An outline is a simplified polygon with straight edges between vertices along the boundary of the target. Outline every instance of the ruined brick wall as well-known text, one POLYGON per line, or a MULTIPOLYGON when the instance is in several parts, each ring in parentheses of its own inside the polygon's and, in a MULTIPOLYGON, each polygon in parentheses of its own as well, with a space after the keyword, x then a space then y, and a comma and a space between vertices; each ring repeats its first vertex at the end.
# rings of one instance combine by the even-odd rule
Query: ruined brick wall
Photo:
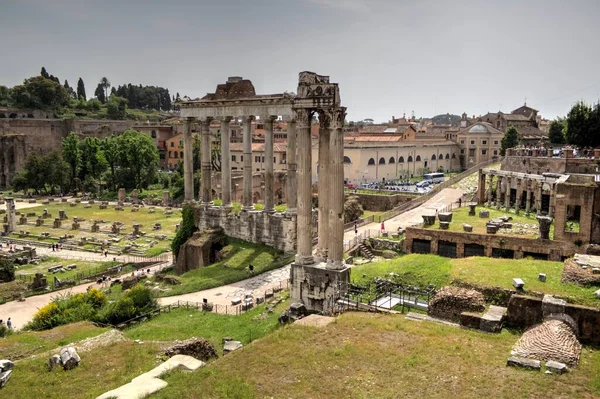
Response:
POLYGON ((431 241, 431 254, 438 254, 438 246, 440 241, 444 241, 456 244, 456 254, 458 258, 464 257, 464 248, 466 244, 476 244, 484 246, 484 256, 492 257, 493 248, 499 248, 505 250, 513 250, 516 259, 523 258, 524 252, 528 252, 547 255, 549 260, 560 261, 565 257, 573 256, 579 247, 571 242, 563 242, 554 240, 532 239, 522 238, 524 237, 469 233, 465 233, 415 227, 408 227, 406 230, 406 237, 404 243, 404 249, 405 253, 412 253, 413 240, 427 240, 431 241))
POLYGON ((598 231, 599 223, 596 211, 600 206, 600 198, 597 194, 599 190, 597 185, 593 183, 587 184, 570 184, 568 180, 566 183, 560 183, 556 185, 555 206, 555 230, 554 235, 555 239, 564 241, 573 242, 580 240, 584 244, 600 242, 600 234, 592 234, 592 231, 598 231), (565 223, 567 220, 567 206, 580 206, 580 227, 579 232, 569 232, 565 231, 565 223))
POLYGON ((372 211, 388 211, 401 204, 412 200, 420 196, 417 194, 406 193, 390 195, 385 195, 357 193, 352 193, 351 195, 359 197, 360 202, 365 210, 372 211))
POLYGON ((506 156, 503 160, 501 168, 502 170, 525 173, 536 174, 540 174, 548 172, 552 173, 569 174, 585 174, 594 173, 595 169, 597 165, 596 160, 581 158, 561 158, 522 156, 506 156))
POLYGON ((195 211, 196 224, 201 231, 207 228, 222 227, 227 236, 244 240, 250 242, 269 246, 285 252, 295 252, 297 239, 296 220, 296 216, 291 216, 280 213, 268 213, 261 211, 257 211, 243 212, 236 214, 231 213, 220 207, 211 207, 205 208, 198 206, 195 211))

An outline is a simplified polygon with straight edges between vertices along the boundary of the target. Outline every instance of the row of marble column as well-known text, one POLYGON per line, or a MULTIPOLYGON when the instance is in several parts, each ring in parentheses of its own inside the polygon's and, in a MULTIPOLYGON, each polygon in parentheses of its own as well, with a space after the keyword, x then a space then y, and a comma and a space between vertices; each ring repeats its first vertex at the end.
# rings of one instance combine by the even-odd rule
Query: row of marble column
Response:
MULTIPOLYGON (((201 177, 199 195, 199 200, 206 205, 212 201, 212 179, 211 144, 210 125, 213 118, 205 118, 200 120, 201 130, 201 177)), ((221 125, 220 133, 221 151, 221 192, 222 206, 231 207, 232 192, 231 175, 230 124, 233 116, 219 118, 221 125)), ((260 119, 264 121, 265 128, 265 212, 274 212, 274 166, 273 143, 273 123, 277 116, 267 116, 260 119)), ((251 127, 254 116, 243 117, 243 155, 244 159, 243 180, 243 210, 253 210, 252 175, 252 131, 251 127)), ((293 214, 296 210, 296 145, 295 122, 288 122, 288 133, 287 162, 288 176, 286 188, 288 211, 293 214)), ((193 118, 184 118, 184 201, 189 202, 194 201, 193 185, 193 149, 191 130, 193 118)))
MULTIPOLYGON (((480 174, 480 186, 479 197, 480 203, 486 202, 487 206, 494 206, 498 209, 503 208, 510 209, 510 201, 512 184, 516 182, 516 195, 514 207, 516 215, 520 212, 524 191, 526 196, 525 203, 525 210, 526 214, 530 213, 532 202, 532 195, 535 203, 533 204, 537 214, 541 214, 543 187, 542 182, 536 179, 522 178, 518 177, 489 174, 480 174), (492 194, 493 180, 493 176, 497 176, 495 201, 492 194), (504 182, 506 191, 502 197, 502 186, 504 182)), ((549 216, 553 216, 553 200, 554 200, 551 189, 550 196, 549 216)))
POLYGON ((343 136, 343 123, 345 116, 345 108, 341 107, 333 109, 319 110, 319 120, 320 126, 318 146, 318 241, 315 256, 313 256, 312 245, 312 157, 311 122, 314 110, 299 109, 295 111, 297 124, 298 174, 298 191, 297 248, 296 264, 309 265, 319 262, 326 263, 326 267, 332 269, 343 269, 343 237, 344 231, 343 208, 344 199, 343 136))

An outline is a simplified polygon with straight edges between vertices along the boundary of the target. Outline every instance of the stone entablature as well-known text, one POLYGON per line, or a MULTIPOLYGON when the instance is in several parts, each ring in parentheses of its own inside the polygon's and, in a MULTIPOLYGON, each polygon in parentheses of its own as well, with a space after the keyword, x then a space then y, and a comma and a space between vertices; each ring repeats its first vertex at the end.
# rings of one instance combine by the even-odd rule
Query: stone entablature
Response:
POLYGON ((502 170, 526 173, 534 173, 539 174, 547 172, 550 173, 573 174, 600 174, 599 170, 598 159, 584 158, 549 157, 539 156, 517 155, 512 155, 511 150, 506 150, 510 153, 503 159, 502 166, 502 170))
POLYGON ((404 251, 408 253, 413 253, 413 244, 415 240, 430 241, 430 253, 444 255, 439 250, 440 241, 447 245, 452 244, 456 246, 456 258, 465 257, 465 245, 483 246, 483 250, 480 256, 493 257, 495 250, 506 252, 513 251, 515 260, 528 256, 538 256, 550 261, 560 261, 575 254, 581 248, 570 242, 559 242, 559 246, 554 240, 532 239, 499 235, 493 235, 434 230, 415 227, 408 227, 405 232, 404 251))

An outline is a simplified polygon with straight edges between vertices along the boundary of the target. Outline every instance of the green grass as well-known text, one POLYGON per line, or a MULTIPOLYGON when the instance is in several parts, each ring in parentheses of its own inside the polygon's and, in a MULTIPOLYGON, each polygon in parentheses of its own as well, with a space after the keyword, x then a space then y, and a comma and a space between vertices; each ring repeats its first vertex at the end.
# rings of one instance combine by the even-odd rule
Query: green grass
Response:
POLYGON ((361 216, 361 218, 367 218, 372 216, 376 219, 380 216, 386 212, 382 211, 371 211, 365 210, 361 216))
POLYGON ((162 295, 169 296, 182 294, 199 291, 232 283, 281 267, 289 263, 293 260, 293 256, 289 254, 282 254, 272 248, 262 245, 250 243, 243 241, 229 238, 229 243, 225 248, 229 253, 225 259, 208 266, 200 268, 187 272, 180 276, 183 284, 175 286, 170 286, 171 290, 162 295), (251 263, 254 267, 254 273, 251 275, 247 268, 251 263))
POLYGON ((50 373, 45 363, 46 358, 36 358, 19 361, 16 365, 11 379, 2 390, 2 398, 20 399, 43 398, 47 399, 78 398, 93 398, 127 383, 139 375, 149 371, 161 362, 156 358, 160 350, 158 344, 148 343, 140 344, 131 341, 116 343, 108 346, 94 349, 90 351, 78 351, 81 361, 78 367, 68 371, 64 371, 60 368, 50 373))
POLYGON ((513 289, 512 279, 519 276, 525 283, 524 293, 535 292, 557 295, 563 297, 572 303, 598 307, 599 303, 593 294, 599 287, 583 287, 573 284, 566 284, 560 282, 563 267, 563 263, 529 259, 501 259, 482 257, 477 257, 454 259, 433 255, 410 254, 390 260, 359 265, 352 268, 352 281, 361 284, 369 281, 378 276, 382 278, 392 272, 400 276, 395 278, 409 285, 426 286, 433 283, 437 288, 454 283, 465 282, 483 287, 496 287, 513 289), (546 273, 547 279, 545 283, 538 281, 538 273, 546 273))
POLYGON ((58 327, 51 330, 36 332, 24 332, 20 331, 16 332, 4 339, 0 339, 0 358, 5 359, 18 360, 36 354, 45 352, 55 348, 79 341, 87 338, 99 335, 108 330, 108 329, 97 327, 88 322, 80 322, 58 327))
POLYGON ((0 283, 0 304, 11 300, 14 298, 19 296, 27 291, 27 283, 23 281, 19 280, 13 280, 15 281, 4 283, 0 283))
MULTIPOLYGON (((53 217, 44 220, 44 226, 36 226, 32 224, 18 225, 13 237, 18 238, 20 231, 29 232, 30 236, 23 239, 52 243, 57 243, 60 236, 67 234, 74 236, 73 241, 79 241, 83 236, 89 240, 93 237, 101 241, 109 239, 110 228, 112 222, 119 221, 125 225, 121 232, 121 236, 129 234, 133 231, 132 224, 141 224, 141 230, 147 234, 135 240, 127 240, 123 239, 117 243, 111 243, 111 247, 120 250, 129 245, 136 243, 142 251, 149 255, 170 251, 170 242, 175 235, 175 225, 181 223, 181 210, 173 209, 173 215, 165 215, 163 208, 156 208, 155 213, 149 213, 147 207, 141 209, 137 212, 131 212, 132 207, 126 206, 123 211, 116 211, 113 205, 109 205, 108 209, 103 210, 99 209, 99 200, 89 208, 84 208, 85 204, 81 203, 74 207, 70 207, 67 203, 54 202, 46 205, 40 204, 34 207, 19 210, 24 214, 35 212, 37 216, 41 216, 45 208, 53 217), (56 229, 52 227, 52 222, 59 214, 59 210, 65 210, 69 219, 63 221, 61 228, 56 229), (76 230, 71 230, 71 224, 74 216, 85 219, 81 224, 81 228, 88 231, 76 230), (91 233, 89 230, 95 219, 106 221, 100 224, 101 228, 100 233, 91 233), (149 248, 149 241, 155 240, 155 235, 165 235, 167 240, 157 240, 153 248, 149 248), (50 232, 52 239, 39 239, 41 232, 50 232), (161 229, 153 230, 154 223, 161 223, 161 229)), ((91 244, 86 244, 83 248, 94 249, 99 253, 100 245, 91 244)), ((28 217, 28 222, 33 223, 38 217, 28 217)))
MULTIPOLYGON (((512 208, 509 212, 501 209, 497 211, 494 206, 490 208, 482 206, 476 206, 476 216, 468 216, 469 207, 465 207, 457 208, 452 210, 452 221, 449 226, 449 231, 463 232, 463 224, 468 224, 473 226, 473 234, 486 234, 486 223, 490 220, 503 216, 508 216, 512 217, 511 223, 517 223, 522 224, 535 225, 535 228, 529 230, 523 234, 517 234, 516 228, 513 228, 513 234, 506 234, 501 228, 496 235, 505 235, 513 237, 534 238, 538 238, 538 223, 536 219, 536 215, 532 213, 530 216, 526 216, 524 210, 517 216, 512 208), (484 210, 489 211, 489 218, 479 218, 479 210, 484 210)), ((422 226, 423 228, 434 229, 439 229, 439 220, 432 226, 422 226)), ((550 231, 550 238, 552 239, 554 235, 554 223, 552 223, 550 231)))
POLYGON ((51 276, 56 275, 60 280, 72 279, 81 273, 101 272, 119 264, 118 262, 106 261, 108 262, 100 262, 84 260, 72 260, 55 257, 49 257, 48 259, 38 264, 39 265, 30 264, 18 266, 16 273, 18 275, 28 276, 32 278, 37 273, 42 273, 51 276), (63 266, 71 265, 73 264, 77 265, 77 268, 73 270, 54 274, 48 273, 48 268, 54 266, 62 265, 63 266))
MULTIPOLYGON (((285 300, 275 308, 273 313, 266 313, 266 305, 260 305, 253 309, 238 316, 228 315, 181 308, 173 310, 169 313, 164 313, 148 321, 129 328, 124 333, 129 338, 134 339, 158 341, 183 340, 192 337, 201 337, 213 343, 221 354, 223 337, 230 337, 241 342, 246 345, 254 340, 264 337, 279 327, 278 316, 289 307, 289 301, 285 300)), ((281 295, 287 296, 287 293, 281 295)))
POLYGON ((519 335, 505 330, 500 334, 486 334, 474 330, 460 329, 435 323, 410 321, 400 316, 349 312, 339 317, 336 322, 324 328, 313 328, 294 325, 277 330, 272 334, 242 349, 219 359, 192 374, 176 371, 163 378, 170 384, 152 398, 197 398, 200 386, 202 398, 326 398, 446 398, 450 395, 457 398, 508 398, 551 397, 590 398, 600 395, 600 352, 589 348, 584 349, 579 367, 564 375, 552 375, 506 367, 506 360, 519 335))

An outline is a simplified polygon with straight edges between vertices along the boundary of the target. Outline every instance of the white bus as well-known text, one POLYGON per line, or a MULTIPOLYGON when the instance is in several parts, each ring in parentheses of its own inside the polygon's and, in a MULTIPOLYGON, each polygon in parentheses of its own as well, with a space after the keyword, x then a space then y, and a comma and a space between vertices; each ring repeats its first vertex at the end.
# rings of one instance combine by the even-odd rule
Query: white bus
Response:
POLYGON ((424 175, 424 180, 429 182, 432 183, 440 183, 444 181, 444 173, 429 173, 424 175))

